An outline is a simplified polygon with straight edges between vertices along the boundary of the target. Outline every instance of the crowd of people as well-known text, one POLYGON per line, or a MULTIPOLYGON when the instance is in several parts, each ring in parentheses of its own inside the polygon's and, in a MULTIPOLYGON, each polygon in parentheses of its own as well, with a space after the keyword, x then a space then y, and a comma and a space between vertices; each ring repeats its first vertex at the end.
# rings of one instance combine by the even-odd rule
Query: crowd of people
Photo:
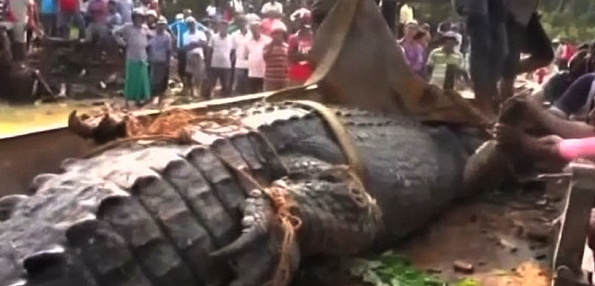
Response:
POLYGON ((183 94, 189 96, 199 96, 206 100, 212 98, 215 87, 220 86, 220 96, 225 97, 233 95, 278 90, 306 80, 311 72, 311 68, 306 59, 314 39, 310 23, 311 16, 307 1, 302 1, 297 5, 271 0, 257 6, 251 1, 212 1, 205 11, 194 12, 189 9, 183 10, 172 19, 166 19, 160 10, 160 3, 150 0, 0 0, 4 23, 9 23, 17 50, 22 49, 19 59, 26 58, 28 40, 19 36, 35 33, 42 33, 47 36, 70 39, 77 38, 100 51, 109 44, 117 44, 124 52, 126 61, 124 95, 127 103, 132 102, 142 105, 154 99, 161 99, 167 89, 170 77, 169 69, 172 58, 177 59, 177 75, 183 84, 183 94))
POLYGON ((464 37, 461 31, 460 23, 443 23, 434 34, 432 32, 429 24, 420 25, 415 19, 408 19, 403 25, 402 31, 398 31, 403 34, 397 42, 402 49, 404 57, 412 71, 423 78, 428 80, 432 84, 449 89, 455 88, 455 84, 459 82, 465 84, 469 84, 469 78, 467 70, 466 50, 463 41, 464 37), (450 69, 453 75, 451 83, 447 79, 447 73, 450 69), (436 36, 433 41, 432 33, 436 36))

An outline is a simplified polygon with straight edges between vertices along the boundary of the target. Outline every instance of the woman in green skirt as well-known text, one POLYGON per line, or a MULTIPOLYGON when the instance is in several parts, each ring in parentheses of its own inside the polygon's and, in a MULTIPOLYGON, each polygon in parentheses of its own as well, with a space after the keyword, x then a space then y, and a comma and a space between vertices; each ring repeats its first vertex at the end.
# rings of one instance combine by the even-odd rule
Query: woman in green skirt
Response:
POLYGON ((144 15, 142 10, 135 9, 132 14, 132 18, 133 22, 122 27, 115 32, 116 37, 120 43, 126 46, 126 63, 125 74, 124 95, 127 108, 130 101, 135 102, 139 107, 147 103, 151 96, 150 83, 148 68, 148 61, 147 50, 149 39, 151 32, 144 24, 144 15))

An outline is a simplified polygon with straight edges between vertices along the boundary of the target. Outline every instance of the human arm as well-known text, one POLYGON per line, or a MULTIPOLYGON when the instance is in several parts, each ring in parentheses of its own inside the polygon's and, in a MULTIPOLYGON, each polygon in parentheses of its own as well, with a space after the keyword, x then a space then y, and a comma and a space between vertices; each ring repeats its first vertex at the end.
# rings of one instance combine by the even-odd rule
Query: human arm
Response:
POLYGON ((113 34, 116 41, 120 46, 126 46, 126 36, 127 32, 129 29, 130 25, 126 24, 128 25, 124 25, 115 29, 113 34))
POLYGON ((428 57, 428 60, 426 64, 426 74, 431 77, 432 74, 434 69, 435 61, 435 51, 436 50, 432 51, 428 57))

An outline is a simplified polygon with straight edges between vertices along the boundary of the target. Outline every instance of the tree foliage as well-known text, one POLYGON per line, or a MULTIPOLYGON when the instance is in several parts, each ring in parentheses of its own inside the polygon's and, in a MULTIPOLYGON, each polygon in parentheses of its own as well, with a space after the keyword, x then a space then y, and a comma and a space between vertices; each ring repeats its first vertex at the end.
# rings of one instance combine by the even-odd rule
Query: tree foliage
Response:
MULTIPOLYGON (((589 42, 595 39, 595 0, 541 0, 539 10, 542 16, 541 20, 544 27, 552 39, 565 37, 574 41, 589 42)), ((456 19, 460 17, 453 11, 450 1, 419 1, 413 5, 416 10, 416 18, 423 22, 427 22, 434 25, 447 19, 456 19)), ((518 2, 524 0, 514 0, 518 2)))

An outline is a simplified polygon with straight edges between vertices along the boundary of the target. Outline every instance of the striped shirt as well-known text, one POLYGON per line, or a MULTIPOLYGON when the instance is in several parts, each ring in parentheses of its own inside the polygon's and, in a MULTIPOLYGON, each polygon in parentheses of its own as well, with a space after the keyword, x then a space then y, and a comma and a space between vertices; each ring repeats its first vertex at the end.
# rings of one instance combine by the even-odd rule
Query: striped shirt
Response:
POLYGON ((444 84, 447 67, 449 65, 453 65, 462 68, 463 66, 463 57, 461 53, 456 51, 452 53, 446 53, 442 48, 438 48, 433 50, 428 57, 427 65, 433 67, 432 76, 431 74, 430 83, 442 87, 444 84))
POLYGON ((288 46, 285 42, 278 46, 272 43, 265 47, 264 59, 265 63, 265 72, 264 79, 270 81, 284 81, 288 80, 288 46), (265 51, 268 49, 268 52, 265 51))

